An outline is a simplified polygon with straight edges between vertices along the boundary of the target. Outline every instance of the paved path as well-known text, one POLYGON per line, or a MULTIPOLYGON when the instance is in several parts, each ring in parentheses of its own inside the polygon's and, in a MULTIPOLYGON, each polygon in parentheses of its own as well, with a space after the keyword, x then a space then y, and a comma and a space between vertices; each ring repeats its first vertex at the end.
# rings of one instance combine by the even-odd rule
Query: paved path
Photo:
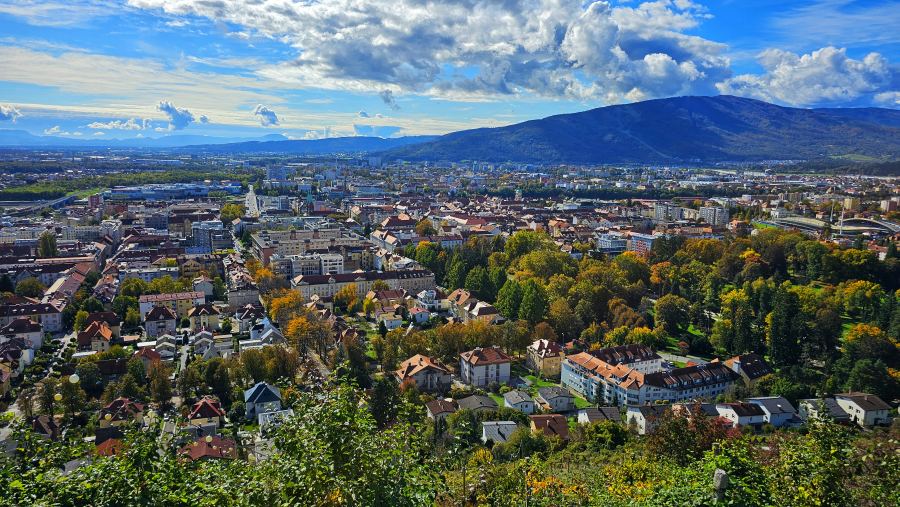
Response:
POLYGON ((705 364, 709 362, 704 359, 694 356, 685 356, 673 354, 665 352, 658 352, 661 358, 666 361, 673 362, 679 362, 683 363, 692 362, 700 364, 705 364))

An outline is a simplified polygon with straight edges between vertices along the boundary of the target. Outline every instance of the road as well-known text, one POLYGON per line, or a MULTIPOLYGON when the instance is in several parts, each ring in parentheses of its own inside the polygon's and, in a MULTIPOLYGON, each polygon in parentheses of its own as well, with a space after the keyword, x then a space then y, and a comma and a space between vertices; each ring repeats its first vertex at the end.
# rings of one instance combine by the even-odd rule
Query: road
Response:
POLYGON ((705 364, 709 362, 704 359, 694 356, 685 356, 673 354, 665 352, 657 352, 663 360, 670 362, 679 362, 683 363, 692 362, 699 364, 705 364))

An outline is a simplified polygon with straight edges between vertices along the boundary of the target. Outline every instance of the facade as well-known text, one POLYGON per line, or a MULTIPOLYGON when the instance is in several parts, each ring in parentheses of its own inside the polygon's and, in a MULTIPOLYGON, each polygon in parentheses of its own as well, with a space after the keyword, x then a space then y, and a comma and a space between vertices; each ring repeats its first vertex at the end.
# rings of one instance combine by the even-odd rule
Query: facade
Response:
POLYGON ((333 296, 344 287, 352 284, 356 286, 358 297, 362 298, 369 292, 376 281, 380 280, 384 282, 392 289, 404 289, 411 293, 417 293, 423 290, 433 289, 435 285, 434 274, 427 270, 413 270, 407 271, 376 272, 372 271, 325 275, 312 275, 295 277, 291 283, 293 288, 301 292, 307 301, 315 295, 322 297, 329 297, 333 296))
POLYGON ((510 376, 511 358, 501 351, 498 346, 484 348, 480 347, 460 354, 460 375, 463 382, 467 384, 479 387, 486 387, 494 383, 502 385, 508 383, 510 376))
POLYGON ((0 326, 5 326, 22 317, 32 320, 42 325, 45 332, 55 333, 63 331, 62 320, 62 312, 55 306, 48 303, 30 303, 28 304, 4 305, 0 306, 0 326))
POLYGON ((139 297, 139 309, 143 320, 145 320, 148 312, 155 306, 164 306, 174 311, 178 318, 182 319, 188 316, 188 312, 195 306, 205 304, 205 296, 203 292, 192 291, 179 293, 163 294, 143 295, 139 297))
POLYGON ((551 342, 545 339, 535 341, 527 347, 526 367, 540 375, 551 378, 558 378, 560 374, 562 360, 565 356, 561 346, 555 342, 551 342))
POLYGON ((495 444, 506 442, 513 432, 519 428, 514 421, 486 421, 482 423, 482 434, 481 439, 484 444, 491 442, 495 444))
POLYGON ((626 426, 634 428, 639 435, 646 435, 654 432, 659 420, 667 411, 671 410, 670 405, 632 405, 627 407, 626 412, 626 426))
POLYGON ((429 392, 444 392, 450 389, 451 381, 451 376, 449 370, 438 361, 427 356, 418 354, 400 364, 399 369, 393 372, 400 383, 409 382, 414 383, 419 390, 429 392))
POLYGON ((777 396, 772 396, 768 397, 762 397, 750 398, 745 401, 760 406, 764 413, 764 422, 772 425, 775 427, 782 427, 790 425, 794 423, 797 415, 796 411, 789 401, 783 397, 777 396))
POLYGON ((282 400, 280 390, 276 387, 263 382, 260 382, 244 392, 245 414, 246 418, 250 420, 254 419, 260 414, 280 411, 282 406, 282 400))
POLYGON ((765 413, 760 406, 752 403, 736 402, 738 403, 722 403, 716 405, 716 409, 720 417, 729 421, 733 428, 751 427, 757 430, 765 423, 765 413))
POLYGON ((719 207, 699 207, 699 218, 700 218, 707 223, 715 227, 724 227, 730 222, 730 215, 727 208, 719 207))
POLYGON ((515 409, 529 415, 535 412, 535 403, 531 396, 526 391, 518 390, 514 390, 508 392, 503 395, 504 401, 504 407, 515 409))
POLYGON ((158 307, 153 307, 145 316, 144 329, 148 338, 156 338, 165 335, 175 335, 177 326, 177 316, 173 310, 163 305, 158 307))
POLYGON ((538 390, 537 400, 543 410, 551 412, 568 412, 575 409, 574 398, 567 390, 560 387, 545 387, 538 390))
POLYGON ((835 395, 835 402, 849 415, 850 421, 864 427, 870 427, 878 425, 885 425, 889 424, 891 420, 889 414, 892 407, 877 396, 871 394, 855 392, 841 394, 835 395))
POLYGON ((621 363, 613 365, 589 353, 584 352, 567 356, 562 365, 561 382, 563 386, 584 396, 588 401, 613 405, 640 405, 664 401, 674 402, 698 399, 713 399, 720 394, 727 392, 738 378, 737 374, 723 364, 717 362, 680 368, 669 371, 642 372, 630 366, 638 363, 621 363))

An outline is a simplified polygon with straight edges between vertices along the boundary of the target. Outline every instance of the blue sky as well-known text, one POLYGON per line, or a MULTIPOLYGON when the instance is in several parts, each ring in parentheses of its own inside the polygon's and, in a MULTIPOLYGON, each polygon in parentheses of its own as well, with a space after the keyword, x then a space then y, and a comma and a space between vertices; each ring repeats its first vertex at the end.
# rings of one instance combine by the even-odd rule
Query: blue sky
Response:
POLYGON ((0 128, 24 129, 34 134, 103 139, 189 134, 252 137, 279 133, 295 139, 353 135, 387 136, 442 133, 460 129, 499 125, 611 104, 678 95, 735 94, 798 107, 900 106, 900 1, 823 0, 804 2, 760 0, 680 0, 588 2, 577 0, 304 0, 94 0, 0 1, 0 128))

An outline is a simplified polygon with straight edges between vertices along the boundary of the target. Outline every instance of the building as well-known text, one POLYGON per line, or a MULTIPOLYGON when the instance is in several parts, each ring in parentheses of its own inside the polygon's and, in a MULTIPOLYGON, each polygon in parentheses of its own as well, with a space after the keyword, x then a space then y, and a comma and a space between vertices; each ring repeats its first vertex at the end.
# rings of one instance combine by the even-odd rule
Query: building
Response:
POLYGON ((456 402, 451 400, 436 399, 425 404, 428 417, 436 421, 443 420, 448 416, 458 410, 458 406, 456 402))
POLYGON ((628 246, 628 241, 622 233, 611 231, 606 233, 597 234, 595 240, 595 245, 598 251, 610 257, 614 257, 626 251, 628 246))
POLYGON ((221 220, 207 220, 205 221, 196 221, 191 224, 191 229, 194 245, 195 253, 210 253, 217 250, 232 248, 234 244, 234 240, 230 231, 225 229, 221 220))
POLYGON ((512 434, 518 427, 516 423, 512 421, 486 421, 482 423, 482 434, 481 439, 483 444, 488 444, 488 442, 492 442, 495 444, 506 442, 512 434))
POLYGON ((631 232, 629 235, 628 246, 628 251, 632 251, 644 256, 649 256, 651 252, 654 243, 658 237, 654 235, 631 232))
POLYGON ((812 419, 828 419, 841 424, 848 424, 850 421, 850 416, 841 407, 834 398, 823 398, 821 399, 805 399, 798 402, 800 419, 807 422, 812 419))
POLYGON ((457 405, 460 410, 469 410, 473 412, 480 412, 493 411, 497 410, 498 406, 493 399, 487 396, 477 395, 471 395, 457 400, 457 405))
POLYGON ((149 312, 145 315, 144 324, 145 333, 148 338, 156 338, 165 335, 175 335, 177 327, 177 316, 171 308, 164 306, 157 306, 151 308, 149 312))
POLYGON ((699 218, 705 222, 715 227, 724 227, 730 222, 730 215, 727 208, 719 207, 699 207, 699 218))
POLYGON ((745 385, 752 386, 756 381, 765 376, 775 372, 768 363, 760 356, 754 353, 748 353, 735 356, 727 360, 723 363, 730 368, 741 377, 745 385))
POLYGON ((392 289, 404 289, 408 292, 413 293, 433 289, 435 285, 434 274, 427 270, 411 270, 409 271, 399 271, 381 272, 371 271, 322 275, 302 275, 294 278, 291 282, 292 288, 301 292, 306 300, 310 300, 314 295, 321 297, 332 297, 343 288, 352 284, 356 286, 358 297, 362 298, 369 292, 376 281, 383 281, 392 289))
POLYGON ((109 350, 115 338, 115 335, 110 326, 104 321, 93 321, 81 332, 77 334, 78 351, 92 350, 98 352, 104 352, 109 350))
POLYGON ((263 382, 258 383, 244 392, 245 415, 248 420, 252 420, 260 414, 280 411, 282 407, 282 397, 278 388, 263 382))
POLYGON ((203 292, 192 291, 179 293, 163 294, 143 295, 139 297, 139 310, 143 320, 145 320, 148 312, 154 307, 164 306, 174 311, 178 319, 182 319, 187 317, 189 311, 195 306, 205 304, 205 296, 203 292))
POLYGON ((467 384, 479 387, 486 387, 492 384, 507 384, 510 378, 511 358, 507 355, 497 346, 484 348, 480 347, 460 354, 460 375, 463 382, 467 384))
POLYGON ((394 372, 395 376, 401 384, 406 382, 414 384, 420 391, 433 392, 444 392, 450 389, 451 381, 451 375, 448 369, 438 361, 427 356, 417 354, 400 364, 399 369, 394 372))
POLYGON ((603 421, 610 421, 616 423, 622 423, 621 413, 618 407, 589 407, 578 411, 577 420, 579 424, 592 424, 603 421))
POLYGON ((527 347, 526 367, 537 373, 539 375, 550 378, 559 378, 562 360, 565 356, 561 346, 557 343, 544 339, 540 339, 535 341, 527 347))
POLYGON ((720 362, 716 362, 679 368, 668 371, 642 372, 630 366, 643 364, 639 362, 611 364, 589 353, 583 352, 567 356, 562 365, 561 382, 563 386, 584 396, 588 401, 613 405, 640 405, 658 402, 674 402, 698 399, 713 399, 729 390, 738 378, 737 374, 720 362))
POLYGON ((848 414, 850 421, 864 427, 870 427, 880 425, 886 425, 890 424, 891 419, 889 415, 892 407, 877 396, 871 394, 856 392, 851 392, 835 395, 835 400, 842 410, 848 414))
POLYGON ((42 325, 30 319, 22 317, 14 320, 8 324, 0 327, 0 343, 3 343, 20 339, 32 350, 39 350, 43 344, 44 333, 42 325))
POLYGON ((574 396, 565 389, 558 387, 544 387, 538 389, 537 401, 543 410, 551 412, 568 412, 575 409, 574 396))
POLYGON ((745 401, 760 406, 764 413, 764 422, 770 424, 775 427, 782 427, 791 425, 799 422, 797 418, 797 412, 786 398, 779 396, 771 396, 767 397, 760 397, 750 398, 745 401))
POLYGON ((189 311, 187 315, 190 322, 190 327, 193 332, 198 332, 202 330, 215 330, 219 329, 220 323, 219 319, 220 313, 213 305, 206 303, 192 307, 189 311))
POLYGON ((25 304, 0 305, 0 326, 5 326, 20 318, 27 318, 36 322, 42 325, 45 332, 56 333, 63 331, 62 320, 62 314, 59 308, 49 303, 27 303, 25 304))
POLYGON ((734 428, 750 427, 759 430, 765 422, 765 413, 760 405, 749 403, 737 402, 735 403, 724 403, 716 404, 716 409, 720 417, 729 421, 734 428))
MULTIPOLYGON (((660 418, 664 416, 672 408, 667 404, 661 404, 659 405, 629 405, 626 410, 626 424, 629 428, 633 428, 639 435, 653 434, 660 418)), ((677 443, 672 444, 677 446, 677 443)))
POLYGON ((529 416, 531 431, 541 432, 548 437, 557 437, 563 440, 569 440, 568 423, 566 417, 559 414, 550 414, 546 415, 533 415, 529 416))
POLYGON ((535 412, 535 403, 531 396, 526 391, 520 390, 513 390, 503 394, 504 402, 504 407, 511 408, 522 412, 529 415, 535 412))

